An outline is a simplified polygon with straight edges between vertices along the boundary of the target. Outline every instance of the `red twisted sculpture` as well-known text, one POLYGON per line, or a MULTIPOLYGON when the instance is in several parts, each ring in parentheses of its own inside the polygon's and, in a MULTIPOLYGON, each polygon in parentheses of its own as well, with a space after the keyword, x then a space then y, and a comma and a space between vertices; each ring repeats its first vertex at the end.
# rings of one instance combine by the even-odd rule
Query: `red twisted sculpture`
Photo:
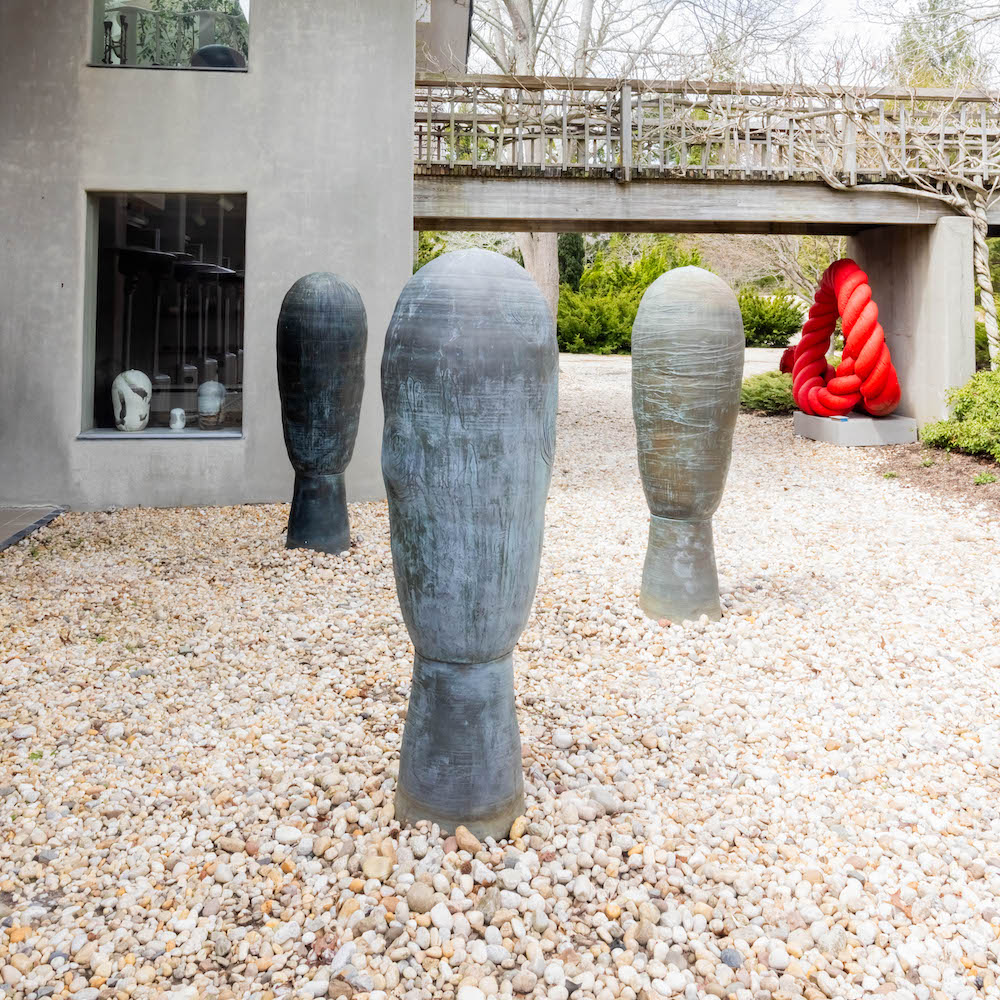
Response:
POLYGON ((792 370, 794 398, 800 409, 807 413, 824 416, 843 415, 859 405, 871 415, 883 416, 892 412, 900 401, 900 388, 869 286, 867 274, 852 260, 845 258, 835 262, 825 271, 803 328, 800 342, 782 356, 781 371, 792 370), (834 370, 825 360, 838 315, 841 319, 845 343, 841 364, 834 370))

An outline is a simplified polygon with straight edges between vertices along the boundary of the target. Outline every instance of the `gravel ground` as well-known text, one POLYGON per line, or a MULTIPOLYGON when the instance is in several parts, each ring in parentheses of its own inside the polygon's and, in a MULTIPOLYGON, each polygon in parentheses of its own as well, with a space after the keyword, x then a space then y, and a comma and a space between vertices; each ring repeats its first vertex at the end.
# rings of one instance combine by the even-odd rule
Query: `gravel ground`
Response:
POLYGON ((559 442, 538 598, 515 659, 528 805, 509 842, 442 839, 435 829, 398 830, 391 803, 412 657, 395 598, 384 503, 354 505, 356 544, 345 559, 282 549, 287 506, 70 514, 0 555, 0 988, 13 997, 393 997, 471 1000, 500 995, 599 1000, 730 995, 740 1000, 792 997, 1000 998, 1000 647, 1000 527, 977 506, 931 497, 873 473, 870 456, 791 438, 789 422, 741 417, 728 493, 715 521, 725 615, 722 621, 663 625, 643 619, 637 603, 647 519, 633 452, 627 359, 563 359, 559 442))

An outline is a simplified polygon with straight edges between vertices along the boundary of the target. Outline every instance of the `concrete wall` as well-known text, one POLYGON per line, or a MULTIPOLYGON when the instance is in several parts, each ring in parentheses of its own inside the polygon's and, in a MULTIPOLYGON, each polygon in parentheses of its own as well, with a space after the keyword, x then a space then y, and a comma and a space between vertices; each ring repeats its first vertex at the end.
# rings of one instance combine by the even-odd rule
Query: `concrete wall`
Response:
POLYGON ((457 74, 464 74, 467 70, 469 35, 470 0, 430 0, 430 22, 418 22, 416 28, 416 68, 418 72, 457 74))
POLYGON ((91 0, 5 0, 0 6, 0 37, 5 39, 0 69, 0 427, 0 504, 50 502, 73 506, 217 504, 290 498, 292 476, 281 434, 275 367, 275 323, 284 292, 297 277, 312 270, 336 270, 359 286, 369 314, 369 350, 361 428, 346 482, 351 499, 381 495, 379 368, 384 332, 396 298, 412 267, 412 83, 415 45, 413 5, 393 0, 276 0, 253 4, 247 74, 90 67, 91 0), (236 440, 76 440, 90 425, 88 398, 94 318, 86 300, 89 284, 87 191, 247 192, 244 437, 236 440))
POLYGON ((947 389, 964 384, 974 373, 974 322, 973 229, 971 220, 959 217, 944 218, 932 226, 873 227, 848 239, 848 253, 867 273, 903 393, 898 413, 914 417, 921 423, 947 416, 947 389))

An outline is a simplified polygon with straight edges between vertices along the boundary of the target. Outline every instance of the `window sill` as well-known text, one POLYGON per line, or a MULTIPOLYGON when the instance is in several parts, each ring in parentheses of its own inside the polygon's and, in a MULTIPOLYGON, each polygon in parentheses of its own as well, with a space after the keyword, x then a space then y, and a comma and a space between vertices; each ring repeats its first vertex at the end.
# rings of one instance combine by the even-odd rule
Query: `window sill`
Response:
POLYGON ((90 68, 110 70, 142 70, 165 71, 179 71, 203 73, 230 73, 245 74, 249 72, 249 67, 220 67, 180 65, 176 66, 162 65, 127 64, 123 65, 89 61, 86 65, 90 68))
POLYGON ((97 428, 84 431, 77 436, 77 440, 89 441, 103 440, 242 440, 244 435, 241 429, 204 430, 192 426, 180 431, 172 431, 168 428, 156 427, 136 432, 125 432, 107 428, 97 428))

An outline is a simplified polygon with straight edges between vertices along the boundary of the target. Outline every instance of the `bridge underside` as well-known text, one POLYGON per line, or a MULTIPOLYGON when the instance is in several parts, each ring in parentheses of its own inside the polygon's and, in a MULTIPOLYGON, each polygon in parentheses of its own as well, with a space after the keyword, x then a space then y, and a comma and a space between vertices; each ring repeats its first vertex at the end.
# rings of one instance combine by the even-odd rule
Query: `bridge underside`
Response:
MULTIPOLYGON (((626 185, 611 179, 544 177, 489 177, 419 174, 414 179, 414 226, 415 230, 637 232, 688 232, 852 235, 876 226, 929 225, 956 215, 947 206, 930 199, 893 192, 858 190, 840 192, 821 183, 688 180, 634 180, 626 185)), ((991 235, 1000 235, 1000 205, 991 213, 991 235)))
MULTIPOLYGON (((415 176, 414 228, 419 230, 784 233, 843 234, 849 236, 848 251, 868 272, 903 391, 899 412, 923 422, 947 415, 947 390, 964 383, 974 371, 973 223, 936 201, 893 192, 856 190, 844 193, 810 182, 638 181, 622 184, 610 179, 521 178, 424 175, 415 176)), ((1000 232, 1000 213, 996 214, 994 228, 1000 232)))

